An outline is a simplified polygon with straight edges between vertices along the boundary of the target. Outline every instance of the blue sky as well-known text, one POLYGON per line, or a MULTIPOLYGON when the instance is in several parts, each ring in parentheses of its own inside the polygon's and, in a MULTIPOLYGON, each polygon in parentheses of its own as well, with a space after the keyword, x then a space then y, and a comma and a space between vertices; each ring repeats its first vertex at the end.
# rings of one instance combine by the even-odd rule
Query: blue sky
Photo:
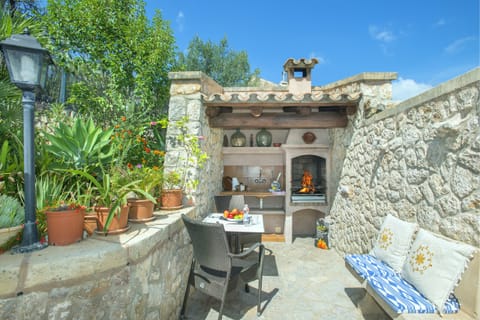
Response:
POLYGON ((151 17, 156 9, 161 10, 163 19, 169 21, 175 37, 179 51, 185 51, 191 39, 197 34, 203 41, 210 40, 217 43, 224 37, 228 38, 229 47, 234 51, 247 51, 251 69, 260 68, 261 77, 272 82, 281 82, 284 62, 289 58, 316 58, 320 61, 312 73, 312 85, 325 85, 364 72, 398 72, 398 80, 393 82, 394 100, 401 100, 444 82, 479 66, 479 0, 404 0, 400 1, 378 0, 306 0, 302 1, 266 0, 245 0, 241 1, 215 0, 198 1, 192 0, 151 1, 146 0, 147 15, 151 17))

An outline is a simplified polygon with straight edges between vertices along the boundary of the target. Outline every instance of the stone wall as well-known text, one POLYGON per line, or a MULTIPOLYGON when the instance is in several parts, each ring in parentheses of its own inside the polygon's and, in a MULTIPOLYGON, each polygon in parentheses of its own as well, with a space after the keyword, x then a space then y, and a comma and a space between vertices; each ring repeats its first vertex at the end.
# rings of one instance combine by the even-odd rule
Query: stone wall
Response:
POLYGON ((7 320, 96 319, 100 320, 123 319, 178 319, 183 301, 192 255, 190 240, 180 216, 183 212, 192 218, 195 214, 195 208, 187 208, 173 213, 157 212, 157 219, 146 224, 131 224, 129 232, 119 235, 95 235, 77 243, 67 246, 50 246, 44 249, 25 254, 12 255, 7 253, 0 256, 0 319, 7 320))
POLYGON ((337 192, 329 217, 333 223, 330 229, 330 244, 341 252, 368 252, 384 218, 389 213, 407 221, 415 221, 423 228, 480 247, 480 131, 479 126, 480 104, 480 70, 478 68, 418 96, 394 106, 375 108, 379 113, 372 112, 370 97, 364 96, 358 111, 345 130, 332 130, 331 141, 338 161, 342 160, 336 171, 339 176, 339 188, 343 192, 337 192))
MULTIPOLYGON (((221 158, 222 152, 223 130, 216 128, 210 128, 208 124, 208 120, 205 114, 205 108, 202 102, 204 93, 207 95, 223 91, 222 87, 201 72, 179 72, 168 74, 172 82, 170 93, 171 96, 169 104, 169 121, 173 123, 186 115, 189 120, 189 133, 204 137, 200 141, 202 151, 206 152, 209 157, 209 159, 203 168, 189 168, 191 177, 200 181, 197 189, 193 192, 192 197, 188 199, 184 199, 184 203, 194 205, 197 207, 199 215, 203 216, 207 213, 213 211, 213 203, 214 195, 222 191, 221 184, 223 173, 223 162, 221 158)), ((173 141, 176 133, 170 126, 167 130, 167 137, 166 156, 164 165, 166 171, 175 170, 179 159, 185 158, 183 150, 176 147, 168 141, 173 141)))

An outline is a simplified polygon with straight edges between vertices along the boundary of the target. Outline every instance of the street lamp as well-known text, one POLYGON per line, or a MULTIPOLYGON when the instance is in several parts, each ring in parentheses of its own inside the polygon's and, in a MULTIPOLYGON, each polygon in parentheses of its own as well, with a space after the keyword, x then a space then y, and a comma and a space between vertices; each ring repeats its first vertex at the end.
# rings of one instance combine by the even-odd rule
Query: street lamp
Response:
POLYGON ((25 30, 23 34, 16 34, 5 40, 0 42, 0 47, 3 53, 11 82, 21 89, 23 93, 22 101, 24 126, 23 125, 24 137, 24 184, 25 206, 25 221, 22 241, 21 245, 12 249, 13 252, 27 252, 44 248, 47 245, 39 243, 39 236, 36 221, 35 178, 34 157, 34 114, 35 90, 44 86, 47 74, 47 69, 50 59, 50 57, 47 50, 41 47, 40 43, 25 30))

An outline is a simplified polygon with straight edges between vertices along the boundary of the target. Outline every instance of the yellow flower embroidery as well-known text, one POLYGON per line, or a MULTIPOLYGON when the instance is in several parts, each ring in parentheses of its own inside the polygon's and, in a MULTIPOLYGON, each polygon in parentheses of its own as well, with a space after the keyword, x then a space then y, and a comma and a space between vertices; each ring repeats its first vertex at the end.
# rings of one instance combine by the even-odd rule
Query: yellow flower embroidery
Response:
POLYGON ((385 250, 392 244, 393 237, 393 233, 389 228, 385 228, 380 236, 379 241, 379 247, 385 250))
POLYGON ((409 263, 413 271, 418 272, 423 275, 424 271, 425 271, 433 266, 432 261, 434 254, 432 251, 430 251, 429 247, 424 245, 420 245, 411 257, 409 263))

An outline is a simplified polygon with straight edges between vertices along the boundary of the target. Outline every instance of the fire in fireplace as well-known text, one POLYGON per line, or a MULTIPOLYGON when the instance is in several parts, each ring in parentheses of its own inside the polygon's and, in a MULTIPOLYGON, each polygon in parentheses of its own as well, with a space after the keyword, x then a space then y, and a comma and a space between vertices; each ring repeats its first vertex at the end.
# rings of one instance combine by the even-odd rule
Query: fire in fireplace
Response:
POLYGON ((326 182, 325 178, 326 172, 326 163, 325 159, 314 155, 304 155, 292 159, 292 194, 291 196, 292 202, 325 202, 326 182))

